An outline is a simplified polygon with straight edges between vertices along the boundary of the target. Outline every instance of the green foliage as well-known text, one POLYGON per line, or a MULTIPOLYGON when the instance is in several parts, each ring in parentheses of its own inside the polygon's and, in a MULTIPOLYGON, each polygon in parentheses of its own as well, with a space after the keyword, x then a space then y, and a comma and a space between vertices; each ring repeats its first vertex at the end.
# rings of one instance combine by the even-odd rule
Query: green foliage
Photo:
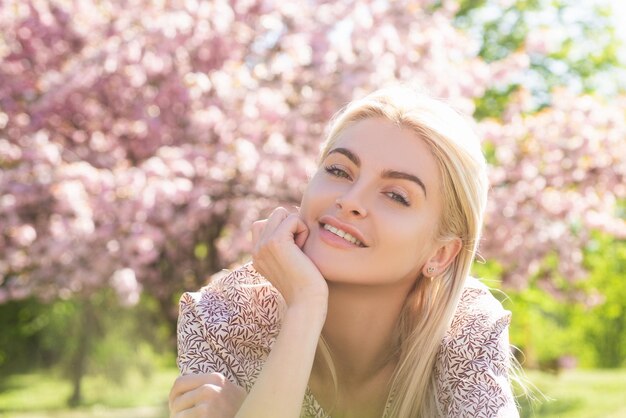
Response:
POLYGON ((194 256, 199 260, 204 260, 208 257, 209 250, 207 245, 203 243, 199 243, 201 244, 197 244, 194 248, 194 256))
POLYGON ((541 2, 537 0, 518 0, 502 10, 497 3, 487 0, 462 0, 456 16, 456 24, 460 27, 479 33, 481 41, 479 55, 488 62, 501 60, 522 47, 530 29, 528 14, 541 8, 541 2), (495 9, 499 13, 494 13, 495 9))
POLYGON ((59 299, 47 304, 33 299, 10 302, 0 306, 0 325, 4 331, 0 335, 0 373, 4 376, 43 369, 53 370, 60 376, 73 377, 78 370, 80 375, 99 376, 118 385, 127 383, 128 376, 138 373, 145 378, 150 378, 155 368, 165 364, 174 365, 174 346, 170 328, 155 299, 145 294, 139 304, 133 307, 120 306, 112 290, 103 290, 86 299, 73 298, 66 300, 59 299))
POLYGON ((590 244, 586 253, 586 263, 591 272, 588 280, 579 285, 592 297, 589 303, 581 305, 576 313, 575 320, 575 325, 584 332, 583 336, 586 344, 594 347, 591 363, 599 367, 621 367, 626 366, 626 282, 626 241, 617 239, 607 235, 597 234, 590 244))
POLYGON ((156 366, 165 362, 174 363, 171 353, 172 349, 171 337, 166 323, 159 318, 157 305, 154 299, 144 295, 142 302, 139 306, 131 309, 114 306, 107 310, 104 305, 110 303, 105 296, 99 304, 99 311, 108 310, 99 319, 100 325, 105 332, 99 335, 89 357, 88 370, 95 375, 103 375, 108 379, 119 384, 125 383, 129 370, 139 371, 144 378, 150 378, 156 366))
POLYGON ((58 363, 63 356, 65 350, 71 349, 70 342, 64 338, 73 325, 71 318, 76 317, 75 307, 71 302, 60 300, 50 304, 40 303, 35 298, 18 301, 10 301, 4 304, 0 304, 0 351, 0 375, 42 367, 58 363))
MULTIPOLYGON (((555 44, 545 52, 529 51, 530 67, 522 84, 529 87, 539 109, 550 104, 550 93, 556 86, 567 86, 586 93, 599 92, 610 95, 625 91, 626 87, 620 83, 618 73, 623 71, 626 64, 620 60, 619 52, 625 45, 617 35, 611 17, 612 12, 610 6, 597 0, 585 3, 574 0, 516 0, 506 7, 502 7, 501 2, 490 0, 461 0, 454 23, 477 38, 480 44, 478 55, 488 62, 501 61, 516 51, 524 51, 530 35, 546 29, 556 29, 553 40, 546 34, 545 44, 555 44)), ((476 118, 481 119, 487 117, 499 117, 506 106, 509 94, 517 88, 517 82, 510 86, 501 86, 489 89, 483 97, 477 100, 476 118)))
POLYGON ((486 118, 497 118, 501 116, 502 112, 506 107, 509 102, 511 95, 521 87, 515 83, 504 87, 493 87, 488 89, 483 96, 475 100, 476 108, 474 116, 478 121, 486 118))
POLYGON ((472 10, 480 8, 484 6, 487 2, 487 0, 460 0, 459 3, 459 8, 456 15, 457 20, 462 20, 468 17, 468 15, 472 10))
POLYGON ((511 295, 510 309, 514 312, 516 324, 511 330, 511 339, 518 344, 525 356, 524 364, 528 366, 551 370, 557 368, 558 359, 565 356, 573 356, 580 358, 580 346, 576 341, 581 339, 572 326, 572 320, 571 305, 557 300, 546 291, 531 285, 528 289, 511 295), (571 352, 572 348, 577 352, 571 352))
MULTIPOLYGON (((494 292, 495 296, 499 298, 505 308, 511 310, 513 315, 510 330, 510 342, 521 351, 522 355, 521 361, 524 366, 533 368, 546 367, 553 361, 564 355, 569 354, 568 349, 576 338, 569 330, 569 305, 560 303, 544 290, 538 288, 535 281, 527 288, 521 291, 494 292)), ((480 277, 491 278, 498 277, 501 270, 497 263, 489 262, 474 268, 474 274, 480 277)), ((494 287, 492 282, 486 281, 487 285, 494 287)))
MULTIPOLYGON (((578 366, 587 367, 618 368, 626 366, 626 286, 624 282, 626 275, 626 241, 617 239, 604 234, 597 233, 584 251, 585 264, 589 271, 589 279, 573 284, 562 278, 551 277, 550 283, 540 279, 541 273, 530 281, 530 286, 520 291, 507 290, 505 294, 499 291, 494 293, 513 314, 510 336, 511 342, 523 352, 522 361, 526 367, 554 370, 560 368, 559 361, 569 357, 574 358, 578 366)), ((475 265, 473 273, 477 276, 486 278, 488 285, 498 289, 497 278, 502 276, 502 267, 493 261, 475 265)), ((549 257, 545 261, 546 266, 559 260, 549 257)))

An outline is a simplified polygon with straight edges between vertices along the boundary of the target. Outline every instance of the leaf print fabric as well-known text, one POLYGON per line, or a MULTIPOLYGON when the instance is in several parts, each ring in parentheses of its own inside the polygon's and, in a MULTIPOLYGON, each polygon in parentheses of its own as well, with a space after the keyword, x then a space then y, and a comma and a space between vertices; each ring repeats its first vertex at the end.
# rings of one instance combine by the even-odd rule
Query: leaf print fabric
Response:
MULTIPOLYGON (((198 292, 186 293, 181 297, 178 324, 178 364, 181 374, 219 372, 233 382, 250 391, 279 332, 284 303, 279 293, 249 263, 212 282, 198 292)), ((508 337, 510 315, 490 293, 487 287, 475 279, 469 278, 450 327, 442 341, 435 366, 436 394, 441 416, 451 418, 470 418, 519 417, 509 381, 510 351, 508 337)), ((328 417, 308 389, 304 398, 301 417, 314 418, 328 417)))

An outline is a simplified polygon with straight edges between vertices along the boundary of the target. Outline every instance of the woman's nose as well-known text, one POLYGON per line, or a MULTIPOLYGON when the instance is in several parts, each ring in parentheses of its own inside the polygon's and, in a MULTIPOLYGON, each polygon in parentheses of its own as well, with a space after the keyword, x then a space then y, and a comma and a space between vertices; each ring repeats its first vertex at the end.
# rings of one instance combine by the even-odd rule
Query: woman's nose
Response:
POLYGON ((364 205, 362 196, 358 195, 355 190, 352 190, 340 196, 336 200, 336 205, 341 211, 351 215, 359 217, 363 217, 367 216, 367 210, 365 205, 364 205))

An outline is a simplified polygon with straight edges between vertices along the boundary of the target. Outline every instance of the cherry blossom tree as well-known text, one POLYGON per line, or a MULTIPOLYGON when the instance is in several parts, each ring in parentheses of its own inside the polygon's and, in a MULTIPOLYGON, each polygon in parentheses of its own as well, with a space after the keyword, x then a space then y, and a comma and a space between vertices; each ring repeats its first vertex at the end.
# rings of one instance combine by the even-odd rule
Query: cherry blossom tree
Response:
MULTIPOLYGON (((0 159, 2 166, 0 217, 2 224, 1 301, 34 293, 48 299, 111 285, 131 305, 143 288, 169 304, 176 289, 197 286, 207 274, 229 265, 249 248, 246 232, 251 222, 278 203, 296 204, 312 167, 327 119, 347 101, 381 85, 401 80, 420 85, 469 114, 486 89, 510 84, 528 68, 530 54, 538 51, 536 38, 528 39, 531 47, 488 64, 477 56, 478 43, 450 24, 458 7, 455 2, 370 2, 265 2, 261 1, 79 2, 33 1, 4 3, 0 23, 5 34, 1 72, 0 159)), ((493 194, 482 253, 508 266, 506 278, 520 287, 549 251, 558 251, 562 274, 580 277, 580 249, 590 229, 602 228, 623 236, 623 220, 615 215, 616 202, 623 198, 624 116, 618 101, 604 104, 601 99, 557 91, 550 107, 539 113, 528 113, 526 93, 520 91, 502 120, 484 120, 477 126, 493 150, 493 194)))
POLYGON ((50 2, 34 1, 5 3, 0 23, 5 37, 1 78, 2 103, 0 152, 2 169, 0 217, 2 221, 0 301, 34 293, 49 299, 111 286, 130 304, 144 288, 172 309, 171 295, 182 288, 198 286, 206 275, 231 264, 249 248, 246 232, 251 222, 276 204, 296 204, 313 165, 326 122, 344 103, 378 86, 399 80, 422 84, 471 114, 474 99, 494 82, 503 82, 525 66, 521 55, 490 66, 475 57, 476 43, 450 25, 454 3, 433 10, 431 2, 364 3, 360 2, 252 2, 200 1, 50 2))
POLYGON ((583 266, 583 252, 590 239, 593 231, 601 231, 617 238, 626 238, 623 203, 626 196, 626 130, 625 99, 621 97, 610 101, 588 95, 576 95, 566 89, 557 89, 552 96, 552 105, 539 112, 526 113, 528 92, 519 91, 501 121, 485 120, 478 126, 492 157, 491 179, 492 186, 482 250, 486 259, 496 260, 505 267, 502 278, 509 287, 523 289, 530 278, 538 276, 542 285, 548 290, 558 291, 555 278, 562 278, 571 284, 586 277, 586 272, 583 266), (558 262, 553 268, 545 262, 548 257, 555 257, 558 262))

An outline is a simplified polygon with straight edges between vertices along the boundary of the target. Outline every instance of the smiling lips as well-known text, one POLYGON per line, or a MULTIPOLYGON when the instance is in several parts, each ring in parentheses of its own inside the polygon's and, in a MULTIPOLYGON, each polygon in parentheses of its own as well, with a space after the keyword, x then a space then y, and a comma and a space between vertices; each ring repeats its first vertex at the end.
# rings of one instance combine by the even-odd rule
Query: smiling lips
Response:
POLYGON ((359 240, 353 236, 349 233, 328 224, 323 224, 323 228, 334 234, 355 245, 361 247, 365 247, 365 245, 359 240))

